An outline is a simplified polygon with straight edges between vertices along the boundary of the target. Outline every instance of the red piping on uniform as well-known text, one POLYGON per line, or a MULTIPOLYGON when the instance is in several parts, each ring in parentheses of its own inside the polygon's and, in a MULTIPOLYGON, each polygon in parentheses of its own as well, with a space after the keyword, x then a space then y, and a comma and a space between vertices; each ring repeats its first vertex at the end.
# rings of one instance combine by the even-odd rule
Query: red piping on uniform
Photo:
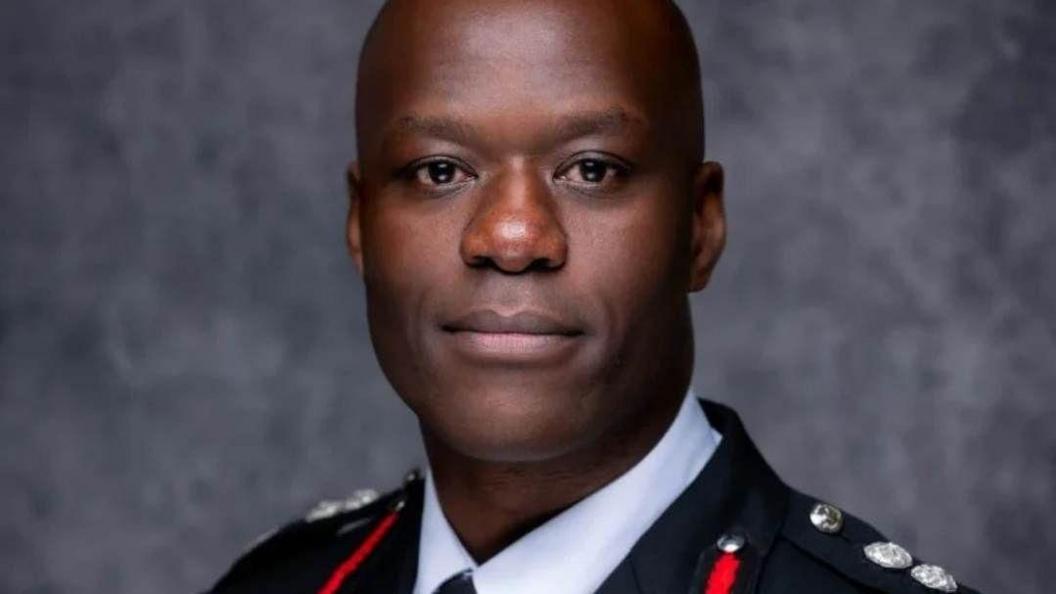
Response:
POLYGON ((353 573, 374 550, 394 524, 399 512, 394 510, 384 517, 366 538, 345 561, 338 566, 318 594, 335 594, 349 575, 353 573))
POLYGON ((741 563, 741 562, 734 553, 723 552, 716 561, 708 578, 706 584, 703 594, 731 594, 741 563))

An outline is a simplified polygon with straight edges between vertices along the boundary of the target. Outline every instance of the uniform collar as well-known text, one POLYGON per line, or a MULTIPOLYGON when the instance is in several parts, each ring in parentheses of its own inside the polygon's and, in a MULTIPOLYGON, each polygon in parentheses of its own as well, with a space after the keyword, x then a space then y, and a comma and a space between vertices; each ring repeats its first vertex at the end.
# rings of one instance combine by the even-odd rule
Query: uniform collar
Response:
POLYGON ((419 547, 417 578, 414 594, 430 594, 448 577, 466 569, 473 569, 475 587, 479 594, 523 594, 545 592, 560 592, 574 594, 594 592, 619 565, 643 535, 698 476, 719 445, 722 436, 713 428, 690 390, 670 427, 649 453, 625 474, 532 531, 478 567, 461 544, 442 512, 430 474, 426 478, 419 547))

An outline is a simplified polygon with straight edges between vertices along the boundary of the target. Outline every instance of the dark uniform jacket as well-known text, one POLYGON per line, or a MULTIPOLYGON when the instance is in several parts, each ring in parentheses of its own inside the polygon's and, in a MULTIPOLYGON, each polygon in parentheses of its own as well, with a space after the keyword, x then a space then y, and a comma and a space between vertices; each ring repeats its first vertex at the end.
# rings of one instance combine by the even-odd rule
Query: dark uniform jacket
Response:
MULTIPOLYGON (((600 588, 598 594, 729 594, 900 593, 975 592, 957 583, 941 568, 921 562, 888 541, 871 526, 831 506, 791 489, 772 471, 748 437, 736 413, 722 405, 705 401, 701 403, 711 424, 724 437, 701 473, 639 540, 600 588)), ((364 505, 331 506, 332 514, 318 514, 286 526, 242 556, 210 592, 214 594, 411 594, 415 582, 423 495, 423 480, 415 474, 400 489, 364 505)))

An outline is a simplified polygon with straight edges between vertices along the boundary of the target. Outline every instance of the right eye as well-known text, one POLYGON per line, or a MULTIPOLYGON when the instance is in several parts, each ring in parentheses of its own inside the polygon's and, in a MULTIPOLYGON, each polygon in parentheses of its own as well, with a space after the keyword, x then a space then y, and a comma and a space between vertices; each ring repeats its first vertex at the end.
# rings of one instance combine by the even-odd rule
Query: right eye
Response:
POLYGON ((417 165, 412 171, 414 180, 427 187, 444 187, 459 184, 472 179, 472 175, 457 163, 449 160, 432 160, 417 165))

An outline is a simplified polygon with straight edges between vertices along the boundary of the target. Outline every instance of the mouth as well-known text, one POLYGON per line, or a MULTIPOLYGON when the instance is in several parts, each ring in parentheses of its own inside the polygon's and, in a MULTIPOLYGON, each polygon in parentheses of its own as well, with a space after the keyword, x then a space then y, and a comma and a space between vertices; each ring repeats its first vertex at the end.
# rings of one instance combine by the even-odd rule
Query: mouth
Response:
POLYGON ((441 329, 452 339, 457 350, 474 360, 502 363, 522 363, 560 361, 584 334, 583 330, 554 316, 538 312, 524 311, 504 315, 488 308, 471 312, 441 325, 441 329))

